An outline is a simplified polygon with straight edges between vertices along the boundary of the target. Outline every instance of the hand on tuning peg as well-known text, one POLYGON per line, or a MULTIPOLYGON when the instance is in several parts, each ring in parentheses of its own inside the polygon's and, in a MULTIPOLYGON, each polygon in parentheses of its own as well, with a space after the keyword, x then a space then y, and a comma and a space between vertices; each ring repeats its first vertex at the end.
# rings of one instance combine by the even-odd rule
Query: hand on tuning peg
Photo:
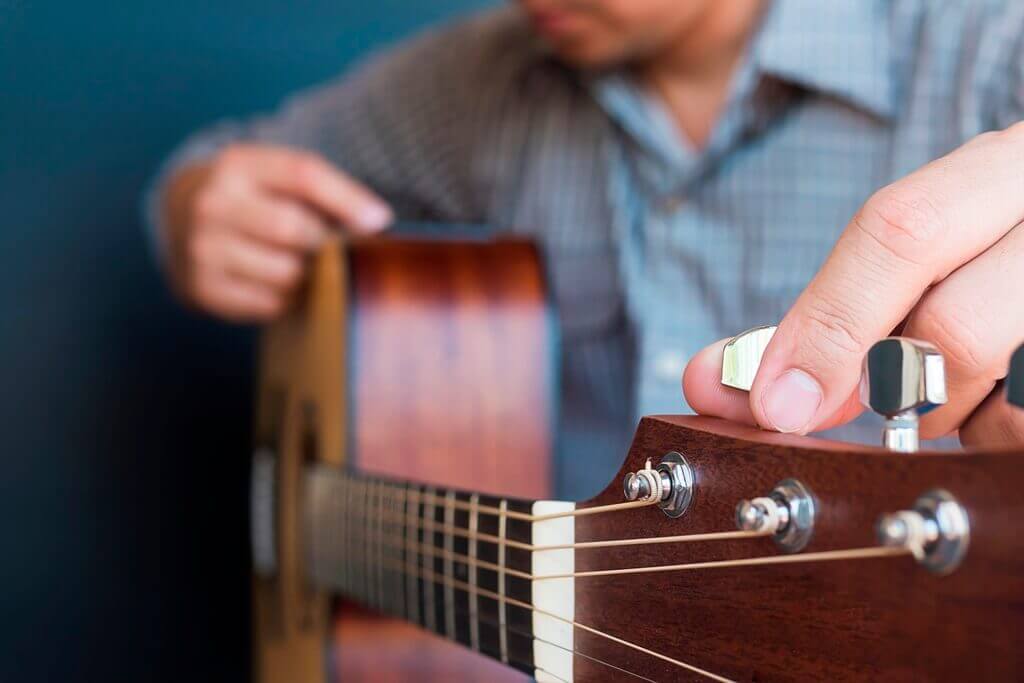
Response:
MULTIPOLYGON (((945 362, 942 355, 932 343, 901 337, 889 337, 875 344, 864 357, 859 389, 860 404, 887 418, 882 444, 897 450, 916 450, 918 443, 918 417, 948 402, 945 362)), ((708 347, 692 360, 684 375, 684 388, 693 408, 699 413, 712 414, 748 424, 757 424, 742 392, 749 392, 754 385, 763 357, 777 330, 777 326, 760 326, 708 347)), ((966 445, 1024 444, 1024 411, 1009 410, 1009 405, 1024 409, 1024 344, 1013 353, 1006 375, 1005 391, 996 388, 961 427, 961 437, 966 445)), ((846 415, 856 415, 856 411, 848 405, 821 429, 847 421, 846 415)))

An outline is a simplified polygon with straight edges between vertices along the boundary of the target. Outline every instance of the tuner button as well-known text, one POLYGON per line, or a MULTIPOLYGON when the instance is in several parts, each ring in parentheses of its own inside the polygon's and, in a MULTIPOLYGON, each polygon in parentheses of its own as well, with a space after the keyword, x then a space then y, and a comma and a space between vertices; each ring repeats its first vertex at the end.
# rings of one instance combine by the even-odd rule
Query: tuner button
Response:
POLYGON ((1015 406, 1024 408, 1024 344, 1014 352, 1011 358, 1010 366, 1006 381, 1006 393, 1008 402, 1015 406))
POLYGON ((739 529, 745 531, 759 531, 764 524, 765 518, 765 511, 760 507, 747 500, 743 500, 737 505, 736 512, 736 524, 739 529))
POLYGON ((647 479, 635 473, 628 473, 623 481, 624 496, 627 501, 634 501, 648 498, 650 495, 650 487, 647 479))
POLYGON ((934 346, 926 342, 900 337, 889 337, 873 345, 865 357, 860 388, 861 401, 867 407, 886 418, 883 434, 883 444, 893 450, 910 452, 918 449, 918 416, 947 402, 943 357, 934 346))
POLYGON ((936 573, 944 574, 955 570, 965 557, 970 538, 970 525, 967 512, 951 494, 942 490, 933 490, 918 498, 913 509, 900 511, 884 515, 879 519, 876 528, 879 542, 882 546, 903 548, 910 552, 919 563, 936 573))
POLYGON ((684 514, 692 500, 695 483, 695 476, 693 470, 682 454, 673 451, 665 454, 656 467, 652 467, 652 462, 647 460, 644 468, 627 474, 623 477, 623 493, 626 500, 632 502, 656 503, 669 517, 678 517, 684 514))
POLYGON ((723 385, 749 392, 755 378, 764 353, 778 326, 771 325, 752 328, 732 338, 724 347, 723 354, 721 381, 723 385))

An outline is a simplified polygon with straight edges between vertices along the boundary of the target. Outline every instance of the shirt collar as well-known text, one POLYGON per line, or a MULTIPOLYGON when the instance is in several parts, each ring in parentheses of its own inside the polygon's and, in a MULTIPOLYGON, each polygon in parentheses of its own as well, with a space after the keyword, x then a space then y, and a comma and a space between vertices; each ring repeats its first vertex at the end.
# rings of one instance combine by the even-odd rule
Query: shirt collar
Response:
POLYGON ((895 100, 890 26, 886 0, 774 0, 768 10, 752 47, 752 63, 758 71, 804 88, 840 98, 883 118, 890 118, 895 112, 895 100))

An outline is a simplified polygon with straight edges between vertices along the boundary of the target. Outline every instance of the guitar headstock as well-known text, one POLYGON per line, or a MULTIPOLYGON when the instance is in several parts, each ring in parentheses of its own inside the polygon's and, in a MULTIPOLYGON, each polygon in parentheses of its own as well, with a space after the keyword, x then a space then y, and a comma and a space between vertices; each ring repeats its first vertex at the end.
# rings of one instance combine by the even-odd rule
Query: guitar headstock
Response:
MULTIPOLYGON (((773 433, 706 417, 655 416, 643 419, 617 480, 581 508, 612 505, 661 487, 662 506, 673 484, 661 476, 669 462, 686 468, 686 510, 678 517, 655 504, 576 518, 575 587, 576 620, 590 628, 577 636, 577 675, 585 678, 597 659, 654 680, 717 677, 721 680, 1009 680, 1024 675, 1024 659, 1018 636, 1024 629, 1024 536, 1017 527, 1024 512, 1024 449, 900 452, 885 434, 886 449, 773 433), (636 538, 634 543, 591 550, 587 542, 636 538)), ((915 386, 883 386, 879 367, 867 366, 869 402, 906 417, 942 397, 928 347, 892 342, 874 357, 875 363, 901 365, 915 386)), ((1007 384, 1011 403, 1024 370, 1024 352, 1018 352, 1007 384)), ((753 374, 733 366, 728 373, 741 384, 753 374)), ((752 363, 760 360, 758 348, 740 349, 752 363)))
MULTIPOLYGON (((691 564, 689 569, 576 577, 576 620, 732 680, 833 680, 883 677, 966 680, 1013 677, 1024 670, 1018 635, 1024 627, 1024 537, 1016 527, 1024 511, 1024 453, 1019 451, 921 452, 912 455, 809 438, 775 434, 703 417, 652 417, 642 420, 618 481, 673 452, 681 455, 693 472, 690 506, 681 517, 669 517, 656 506, 577 518, 576 541, 714 534, 737 530, 736 507, 796 483, 811 496, 812 518, 800 543, 788 545, 785 531, 761 537, 638 545, 576 551, 575 572, 691 564), (913 510, 940 495, 949 496, 964 511, 967 525, 954 562, 935 568, 939 555, 927 555, 921 560, 880 543, 879 535, 900 511, 913 510), (775 564, 743 564, 751 558, 801 558, 821 558, 775 564)), ((626 648, 605 638, 583 634, 577 650, 603 660, 624 663, 629 670, 659 681, 680 675, 680 667, 626 648)), ((607 505, 624 501, 622 489, 617 483, 583 506, 607 505)))

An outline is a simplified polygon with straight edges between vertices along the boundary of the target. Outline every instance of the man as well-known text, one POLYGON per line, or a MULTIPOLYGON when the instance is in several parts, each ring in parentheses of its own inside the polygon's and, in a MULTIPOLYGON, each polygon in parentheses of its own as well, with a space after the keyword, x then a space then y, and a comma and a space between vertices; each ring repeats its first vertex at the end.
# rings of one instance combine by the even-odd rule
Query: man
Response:
MULTIPOLYGON (((334 228, 359 234, 384 230, 394 217, 495 224, 536 236, 548 254, 563 325, 563 444, 556 482, 564 495, 594 493, 615 470, 639 414, 682 411, 677 384, 688 359, 683 390, 690 409, 781 431, 806 433, 849 423, 861 413, 855 392, 862 358, 871 344, 895 330, 934 342, 946 356, 950 402, 922 419, 924 438, 958 434, 964 444, 1021 442, 1024 419, 1005 408, 997 393, 1011 350, 1024 339, 1024 310, 1014 289, 1024 272, 1024 124, 1024 50, 1024 2, 1004 1, 853 0, 824 3, 801 0, 524 0, 520 3, 414 39, 328 86, 300 96, 272 117, 216 129, 192 140, 174 157, 154 197, 153 211, 170 278, 183 297, 202 309, 233 320, 269 320, 283 311, 303 273, 305 258, 334 228), (749 397, 718 383, 722 342, 707 344, 757 324, 781 321, 749 397)), ((874 441, 878 430, 857 420, 843 435, 874 441)))

